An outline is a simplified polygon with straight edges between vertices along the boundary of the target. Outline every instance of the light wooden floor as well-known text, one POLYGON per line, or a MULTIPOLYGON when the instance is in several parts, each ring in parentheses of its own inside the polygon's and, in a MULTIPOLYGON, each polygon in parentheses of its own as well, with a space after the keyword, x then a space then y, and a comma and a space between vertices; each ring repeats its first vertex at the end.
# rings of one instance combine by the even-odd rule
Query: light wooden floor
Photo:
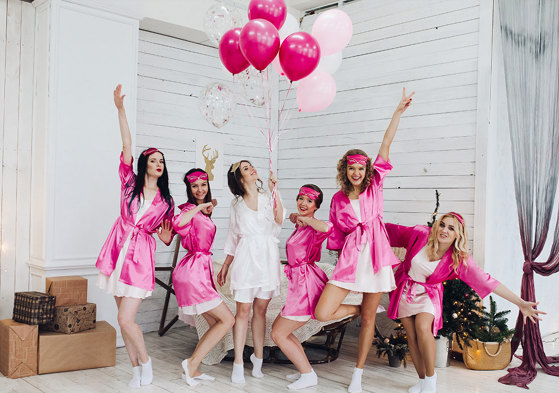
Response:
MULTIPOLYGON (((188 387, 181 379, 181 370, 180 363, 186 355, 191 353, 197 341, 195 330, 186 327, 171 330, 162 338, 155 333, 146 334, 145 338, 149 352, 153 360, 155 377, 153 385, 135 389, 128 389, 127 384, 132 374, 125 348, 117 349, 117 367, 42 375, 13 380, 0 376, 0 392, 57 392, 79 393, 94 392, 169 392, 196 391, 201 393, 242 392, 258 393, 288 391, 285 387, 289 382, 283 377, 294 370, 292 366, 264 364, 265 379, 251 378, 249 365, 245 368, 246 385, 234 385, 230 382, 231 362, 224 362, 215 366, 202 366, 203 371, 216 377, 216 382, 206 382, 193 388, 188 387)), ((438 379, 438 391, 450 393, 466 392, 470 393, 487 392, 523 392, 523 389, 498 383, 497 380, 505 371, 483 372, 469 370, 460 362, 453 362, 450 368, 437 369, 438 379)), ((378 359, 372 349, 365 369, 363 380, 364 391, 377 393, 406 392, 408 387, 415 383, 416 376, 412 363, 406 368, 389 368, 386 359, 378 359)), ((357 345, 356 335, 352 333, 346 334, 341 357, 328 365, 319 365, 314 368, 319 377, 319 385, 301 392, 345 392, 352 372, 357 345)), ((559 380, 540 371, 535 381, 529 385, 532 392, 556 392, 559 380)), ((559 335, 546 338, 548 355, 557 355, 559 351, 559 335)), ((515 360, 512 365, 518 365, 519 361, 515 360)))

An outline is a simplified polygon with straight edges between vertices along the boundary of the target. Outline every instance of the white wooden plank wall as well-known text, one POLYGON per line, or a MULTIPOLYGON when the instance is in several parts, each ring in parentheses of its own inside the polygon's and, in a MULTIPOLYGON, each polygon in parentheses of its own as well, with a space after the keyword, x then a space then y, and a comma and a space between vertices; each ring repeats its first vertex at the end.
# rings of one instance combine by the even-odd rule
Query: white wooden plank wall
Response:
MULTIPOLYGON (((237 107, 233 122, 218 130, 203 118, 198 107, 198 97, 203 87, 211 82, 222 81, 232 85, 230 75, 223 71, 216 48, 202 45, 146 31, 140 31, 138 66, 138 108, 136 138, 136 156, 147 147, 158 147, 165 155, 169 173, 170 189, 177 206, 187 200, 183 180, 184 173, 195 166, 195 138, 200 135, 223 139, 225 151, 223 189, 212 189, 212 195, 219 203, 212 217, 217 226, 217 231, 213 250, 215 258, 224 258, 223 247, 227 231, 229 215, 229 206, 232 196, 227 186, 226 174, 230 164, 246 157, 257 167, 262 178, 267 178, 268 154, 264 139, 254 126, 254 121, 263 126, 263 109, 254 107, 247 108, 256 118, 252 121, 241 106, 237 107)), ((144 331, 157 329, 165 292, 157 288, 154 296, 143 302, 138 319, 144 331)), ((171 265, 174 245, 167 247, 157 239, 156 266, 171 265)), ((176 311, 174 298, 169 313, 172 317, 176 311)), ((169 277, 162 273, 157 277, 169 277)), ((181 248, 180 258, 185 254, 181 248)))
MULTIPOLYGON (((426 224, 435 205, 435 188, 441 192, 440 212, 455 211, 463 213, 468 225, 470 240, 473 235, 475 148, 479 13, 479 0, 431 0, 419 1, 359 0, 345 5, 343 9, 352 19, 354 28, 352 40, 343 53, 342 66, 334 76, 337 84, 337 95, 332 105, 325 111, 313 114, 297 112, 294 92, 290 93, 285 107, 291 109, 291 118, 284 128, 289 130, 280 142, 278 168, 284 194, 290 195, 286 203, 290 211, 295 209, 294 195, 298 187, 307 182, 314 182, 325 191, 325 202, 318 215, 322 220, 327 218, 330 198, 338 190, 335 181, 337 160, 350 148, 360 148, 375 157, 403 87, 416 92, 413 103, 402 119, 390 153, 394 168, 384 183, 384 221, 407 225, 426 224)), ((317 14, 303 18, 302 30, 310 31, 317 14)), ((285 99, 288 83, 282 82, 280 94, 280 106, 285 99)), ((284 242, 289 233, 284 230, 281 237, 284 242)))
POLYGON ((1 246, 0 259, 0 319, 11 317, 14 291, 28 290, 29 231, 30 225, 30 201, 31 173, 30 169, 32 121, 33 82, 34 32, 35 11, 32 5, 16 0, 0 0, 0 160, 2 164, 0 170, 0 209, 1 221, 0 242, 1 246))

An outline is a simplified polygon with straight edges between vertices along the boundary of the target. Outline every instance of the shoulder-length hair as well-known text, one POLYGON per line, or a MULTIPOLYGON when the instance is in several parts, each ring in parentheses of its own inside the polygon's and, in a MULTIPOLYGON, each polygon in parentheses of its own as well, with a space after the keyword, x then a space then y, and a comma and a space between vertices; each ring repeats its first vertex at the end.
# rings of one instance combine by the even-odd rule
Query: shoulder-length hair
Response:
MULTIPOLYGON (((242 197, 246 194, 246 190, 242 182, 241 164, 245 162, 251 165, 250 161, 246 160, 242 160, 238 162, 231 165, 229 169, 227 174, 228 182, 228 186, 231 192, 237 197, 242 197), (235 170, 232 169, 236 166, 235 170)), ((259 192, 263 192, 263 183, 261 179, 257 179, 257 187, 259 192)))
POLYGON ((465 228, 452 214, 444 214, 434 223, 431 229, 426 247, 427 254, 430 260, 435 260, 438 250, 438 245, 437 234, 441 221, 448 217, 453 218, 456 237, 451 247, 452 247, 453 270, 457 272, 461 265, 464 264, 469 255, 467 251, 467 236, 465 228))
POLYGON ((358 149, 352 149, 347 151, 344 155, 339 161, 337 165, 337 175, 336 180, 342 191, 345 195, 349 195, 354 188, 353 184, 350 181, 347 174, 347 156, 351 155, 355 155, 359 154, 367 157, 366 172, 363 181, 360 186, 360 193, 364 191, 371 183, 371 179, 374 174, 374 170, 371 158, 362 150, 358 149))

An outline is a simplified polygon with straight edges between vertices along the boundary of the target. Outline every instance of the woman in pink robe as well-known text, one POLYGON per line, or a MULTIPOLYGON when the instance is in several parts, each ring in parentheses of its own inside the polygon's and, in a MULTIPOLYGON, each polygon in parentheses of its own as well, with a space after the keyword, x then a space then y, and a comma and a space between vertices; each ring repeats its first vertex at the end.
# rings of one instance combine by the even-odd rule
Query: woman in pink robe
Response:
POLYGON ((202 315, 207 321, 210 328, 200 339, 191 357, 182 362, 185 381, 191 386, 197 385, 200 380, 213 380, 214 378, 200 372, 198 368, 202 360, 234 325, 234 317, 230 310, 223 302, 215 284, 211 249, 215 238, 216 227, 211 218, 211 214, 214 206, 207 174, 203 169, 195 168, 187 172, 184 177, 188 200, 185 204, 179 206, 180 213, 172 219, 173 228, 181 237, 182 246, 187 250, 186 256, 179 262, 172 274, 173 284, 179 308, 178 314, 180 319, 194 325, 193 315, 202 315))
POLYGON ((133 377, 129 384, 130 388, 151 384, 153 377, 151 362, 146 350, 141 330, 134 320, 143 298, 150 296, 154 288, 155 276, 155 263, 154 259, 156 244, 153 234, 157 233, 160 239, 169 246, 173 236, 170 221, 174 212, 174 205, 168 189, 168 175, 163 154, 155 148, 150 148, 143 151, 138 160, 138 176, 134 174, 132 166, 133 160, 131 152, 132 146, 131 136, 123 103, 124 95, 121 95, 121 84, 114 90, 114 101, 117 108, 123 147, 120 159, 119 172, 121 183, 120 214, 113 226, 97 260, 96 267, 100 270, 96 284, 103 290, 114 296, 118 310, 118 321, 133 369, 133 377))
POLYGON ((391 224, 385 224, 392 247, 406 247, 406 256, 403 264, 399 266, 395 274, 397 288, 391 292, 388 316, 393 319, 400 318, 405 328, 412 359, 420 380, 409 389, 409 393, 434 393, 436 389, 436 376, 434 372, 435 352, 435 336, 442 325, 443 281, 459 278, 472 287, 482 299, 493 292, 518 306, 524 317, 533 321, 542 312, 535 309, 536 303, 526 302, 481 269, 466 251, 466 240, 465 223, 463 217, 457 213, 451 212, 442 216, 431 228, 424 226, 407 227, 391 224))
POLYGON ((335 315, 350 315, 354 313, 350 306, 341 304, 350 291, 363 292, 363 301, 361 307, 361 327, 358 345, 358 355, 348 392, 355 393, 362 391, 361 381, 364 365, 373 341, 376 312, 383 292, 390 292, 395 286, 392 266, 399 263, 390 246, 382 219, 383 213, 383 186, 384 178, 392 168, 388 158, 390 146, 397 130, 401 116, 410 105, 412 94, 407 96, 404 89, 399 103, 384 136, 378 155, 374 162, 362 150, 356 149, 349 150, 339 162, 337 180, 341 188, 332 198, 330 213, 330 221, 333 225, 333 231, 327 242, 327 248, 338 251, 339 258, 332 276, 325 288, 315 310, 316 318, 321 321, 333 320, 335 315))
MULTIPOLYGON (((308 360, 301 344, 292 333, 301 327, 309 320, 314 317, 314 310, 321 294, 328 280, 326 274, 314 263, 320 260, 322 244, 332 230, 332 224, 314 218, 315 211, 319 209, 323 199, 323 194, 320 188, 312 184, 306 184, 300 188, 299 193, 296 199, 298 212, 290 215, 291 221, 296 224, 295 230, 288 239, 286 243, 286 250, 288 263, 285 267, 285 272, 289 282, 285 306, 277 317, 272 327, 271 338, 281 350, 296 367, 300 374, 298 380, 288 385, 288 389, 295 390, 306 388, 318 384, 317 377, 308 360)), ((359 308, 354 305, 356 314, 359 308)))

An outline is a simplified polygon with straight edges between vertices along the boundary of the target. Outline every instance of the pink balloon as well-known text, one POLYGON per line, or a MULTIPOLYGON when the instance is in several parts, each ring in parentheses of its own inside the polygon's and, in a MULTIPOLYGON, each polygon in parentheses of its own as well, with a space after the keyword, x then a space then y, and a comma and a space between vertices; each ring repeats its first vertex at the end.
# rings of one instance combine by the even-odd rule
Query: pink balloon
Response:
POLYGON ((273 69, 280 75, 285 77, 285 73, 282 68, 279 59, 279 53, 274 59, 272 62, 273 69))
POLYGON ((315 21, 312 28, 312 34, 319 43, 323 56, 327 56, 343 50, 348 44, 351 39, 353 29, 350 17, 344 12, 338 9, 333 9, 321 13, 315 21))
POLYGON ((243 28, 240 35, 240 48, 243 55, 257 70, 261 71, 269 65, 277 54, 280 46, 279 32, 270 21, 262 19, 255 19, 249 21, 243 28))
POLYGON ((251 0, 248 7, 248 16, 249 20, 258 19, 264 19, 270 22, 279 30, 285 22, 287 14, 287 8, 284 0, 251 0))
POLYGON ((243 55, 240 49, 239 42, 242 28, 234 28, 225 33, 219 43, 219 52, 220 58, 224 66, 234 75, 239 73, 247 68, 250 64, 243 55))
POLYGON ((336 84, 334 79, 329 73, 322 71, 316 71, 306 78, 302 80, 297 88, 297 96, 296 98, 299 109, 304 112, 315 112, 320 111, 328 107, 334 100, 336 93, 336 84))
POLYGON ((321 50, 317 41, 309 34, 305 32, 297 32, 288 36, 281 45, 279 56, 281 66, 285 74, 290 81, 296 81, 301 79, 312 73, 317 66, 320 60, 321 50))

